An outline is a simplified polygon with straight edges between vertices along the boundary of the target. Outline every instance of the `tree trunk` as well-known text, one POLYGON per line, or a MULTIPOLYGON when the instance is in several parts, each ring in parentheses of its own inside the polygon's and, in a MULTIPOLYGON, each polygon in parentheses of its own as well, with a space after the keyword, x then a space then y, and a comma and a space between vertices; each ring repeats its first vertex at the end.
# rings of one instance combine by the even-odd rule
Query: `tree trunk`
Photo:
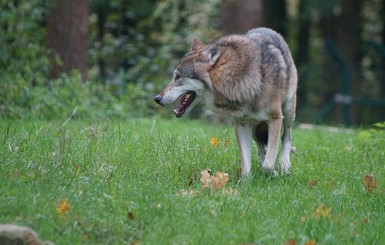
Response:
MULTIPOLYGON (((354 95, 358 92, 354 90, 357 86, 360 80, 361 47, 362 43, 361 38, 361 16, 362 0, 341 0, 341 14, 338 21, 338 39, 337 43, 338 47, 346 61, 349 68, 350 82, 349 91, 349 95, 354 95)), ((352 111, 351 110, 352 122, 353 124, 355 121, 356 112, 352 111)))
POLYGON ((297 93, 297 101, 298 109, 300 110, 308 104, 307 97, 307 87, 310 81, 308 81, 308 69, 306 65, 309 61, 309 51, 310 31, 310 27, 311 23, 308 15, 305 11, 305 0, 300 0, 299 5, 299 18, 297 38, 297 48, 295 56, 295 61, 301 86, 299 86, 297 93))
POLYGON ((265 26, 273 29, 279 33, 286 39, 287 29, 286 27, 288 22, 286 10, 286 0, 263 0, 263 9, 264 17, 263 21, 265 26))
POLYGON ((56 6, 51 9, 47 18, 47 31, 46 44, 52 53, 52 66, 50 72, 50 79, 58 78, 60 74, 69 72, 75 69, 80 71, 83 81, 87 80, 87 61, 88 39, 88 0, 56 0, 56 6), (56 61, 59 57, 60 62, 56 61))
MULTIPOLYGON (((385 1, 382 1, 382 5, 381 9, 380 16, 382 16, 382 41, 382 45, 385 45, 385 1)), ((382 93, 385 97, 385 59, 383 58, 381 62, 381 73, 380 71, 381 77, 380 81, 381 83, 382 93)))
POLYGON ((223 0, 221 6, 221 13, 220 17, 221 29, 225 34, 234 33, 244 33, 251 29, 258 27, 263 26, 263 5, 262 0, 240 0, 236 1, 232 0, 223 0))
MULTIPOLYGON (((320 105, 325 109, 327 104, 332 100, 336 93, 340 93, 341 89, 341 72, 340 67, 337 61, 333 58, 334 54, 330 52, 330 49, 326 47, 326 42, 330 42, 334 46, 336 45, 337 33, 337 19, 335 15, 331 11, 322 15, 319 21, 319 26, 324 43, 324 51, 325 53, 323 59, 321 70, 322 84, 319 88, 320 99, 319 104, 320 105)), ((333 116, 337 123, 342 123, 341 113, 338 107, 334 112, 333 116)))
POLYGON ((299 5, 299 28, 297 36, 297 45, 296 62, 297 66, 300 66, 307 63, 309 59, 309 51, 310 29, 310 21, 308 16, 305 12, 305 0, 300 0, 299 5))
POLYGON ((382 36, 382 44, 385 44, 385 1, 382 1, 382 5, 380 13, 380 16, 382 16, 382 34, 381 32, 382 36))

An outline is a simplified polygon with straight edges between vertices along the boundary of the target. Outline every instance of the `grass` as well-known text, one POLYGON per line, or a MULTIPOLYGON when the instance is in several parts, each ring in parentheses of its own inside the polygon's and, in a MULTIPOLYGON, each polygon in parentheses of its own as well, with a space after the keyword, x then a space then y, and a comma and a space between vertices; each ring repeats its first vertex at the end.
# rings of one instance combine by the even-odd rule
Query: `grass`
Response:
POLYGON ((292 157, 292 174, 288 177, 267 178, 260 172, 254 148, 252 177, 239 181, 239 155, 232 127, 207 124, 201 121, 183 120, 140 119, 129 121, 114 121, 92 122, 85 120, 72 120, 63 126, 61 122, 4 120, 0 122, 0 223, 10 223, 29 226, 36 230, 44 240, 50 240, 58 244, 286 244, 385 244, 385 184, 384 145, 374 144, 372 137, 358 130, 352 131, 344 130, 332 131, 324 129, 307 130, 295 129, 293 138, 297 151, 292 157), (230 180, 223 191, 201 190, 200 172, 205 169, 229 173, 230 180), (364 176, 373 173, 377 182, 377 188, 367 194, 362 181, 364 176), (218 147, 210 143, 212 136, 222 141, 218 147), (60 209, 60 203, 69 204, 68 209, 60 209), (230 144, 224 145, 225 140, 231 140, 230 144))

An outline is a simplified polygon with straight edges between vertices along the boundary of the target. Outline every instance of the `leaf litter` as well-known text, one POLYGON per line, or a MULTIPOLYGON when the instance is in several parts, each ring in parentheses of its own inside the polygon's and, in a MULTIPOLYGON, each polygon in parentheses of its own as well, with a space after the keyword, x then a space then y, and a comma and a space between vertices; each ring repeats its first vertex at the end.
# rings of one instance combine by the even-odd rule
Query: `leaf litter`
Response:
MULTIPOLYGON (((228 183, 230 178, 228 173, 222 172, 217 171, 215 175, 211 175, 211 170, 207 169, 206 169, 202 171, 201 170, 201 175, 200 179, 201 185, 201 190, 209 190, 211 194, 212 193, 220 193, 224 195, 237 195, 239 194, 238 190, 233 189, 229 188, 225 188, 228 183)), ((192 189, 183 189, 178 192, 178 196, 185 197, 192 197, 196 196, 199 192, 198 190, 192 189)))

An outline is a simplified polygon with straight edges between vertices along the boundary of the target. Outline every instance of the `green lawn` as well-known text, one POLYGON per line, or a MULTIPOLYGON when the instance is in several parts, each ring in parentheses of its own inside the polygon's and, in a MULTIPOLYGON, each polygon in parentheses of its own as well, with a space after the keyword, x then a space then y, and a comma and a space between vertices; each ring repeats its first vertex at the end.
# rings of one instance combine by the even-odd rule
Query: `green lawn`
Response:
POLYGON ((374 133, 341 129, 336 132, 325 129, 306 130, 295 129, 293 139, 297 151, 292 156, 292 173, 288 177, 266 178, 259 167, 255 146, 253 158, 253 177, 239 181, 239 154, 232 127, 222 126, 186 119, 179 120, 143 119, 128 121, 92 121, 72 119, 63 126, 63 122, 31 120, 24 121, 4 120, 0 121, 0 223, 10 223, 29 226, 36 230, 44 240, 50 240, 58 244, 283 244, 288 243, 307 244, 385 244, 385 144, 379 145, 374 133), (210 169, 214 175, 218 171, 228 173, 231 181, 222 190, 201 189, 200 172, 205 169, 210 169), (362 178, 369 173, 373 173, 378 187, 367 194, 362 178), (220 140, 219 147, 211 144, 212 136, 220 140), (67 209, 60 207, 60 203, 67 204, 67 209))

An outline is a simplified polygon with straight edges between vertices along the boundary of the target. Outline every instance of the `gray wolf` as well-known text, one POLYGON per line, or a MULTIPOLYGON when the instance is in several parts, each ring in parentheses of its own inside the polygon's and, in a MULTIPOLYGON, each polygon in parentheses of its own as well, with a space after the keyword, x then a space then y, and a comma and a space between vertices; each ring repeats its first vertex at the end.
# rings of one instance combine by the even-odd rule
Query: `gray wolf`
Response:
POLYGON ((168 105, 178 100, 177 106, 174 110, 176 117, 180 118, 188 112, 200 101, 215 113, 232 119, 235 125, 236 136, 241 156, 241 167, 242 175, 248 175, 251 170, 251 159, 252 139, 257 143, 259 160, 263 171, 268 175, 277 175, 275 164, 278 155, 279 141, 282 131, 282 145, 279 159, 278 169, 281 174, 289 174, 290 169, 291 133, 291 127, 295 118, 297 81, 297 71, 287 44, 281 35, 269 28, 257 28, 249 31, 244 35, 232 35, 224 36, 207 44, 203 44, 198 38, 194 39, 190 52, 186 54, 175 68, 171 82, 154 98, 159 105, 168 105))

